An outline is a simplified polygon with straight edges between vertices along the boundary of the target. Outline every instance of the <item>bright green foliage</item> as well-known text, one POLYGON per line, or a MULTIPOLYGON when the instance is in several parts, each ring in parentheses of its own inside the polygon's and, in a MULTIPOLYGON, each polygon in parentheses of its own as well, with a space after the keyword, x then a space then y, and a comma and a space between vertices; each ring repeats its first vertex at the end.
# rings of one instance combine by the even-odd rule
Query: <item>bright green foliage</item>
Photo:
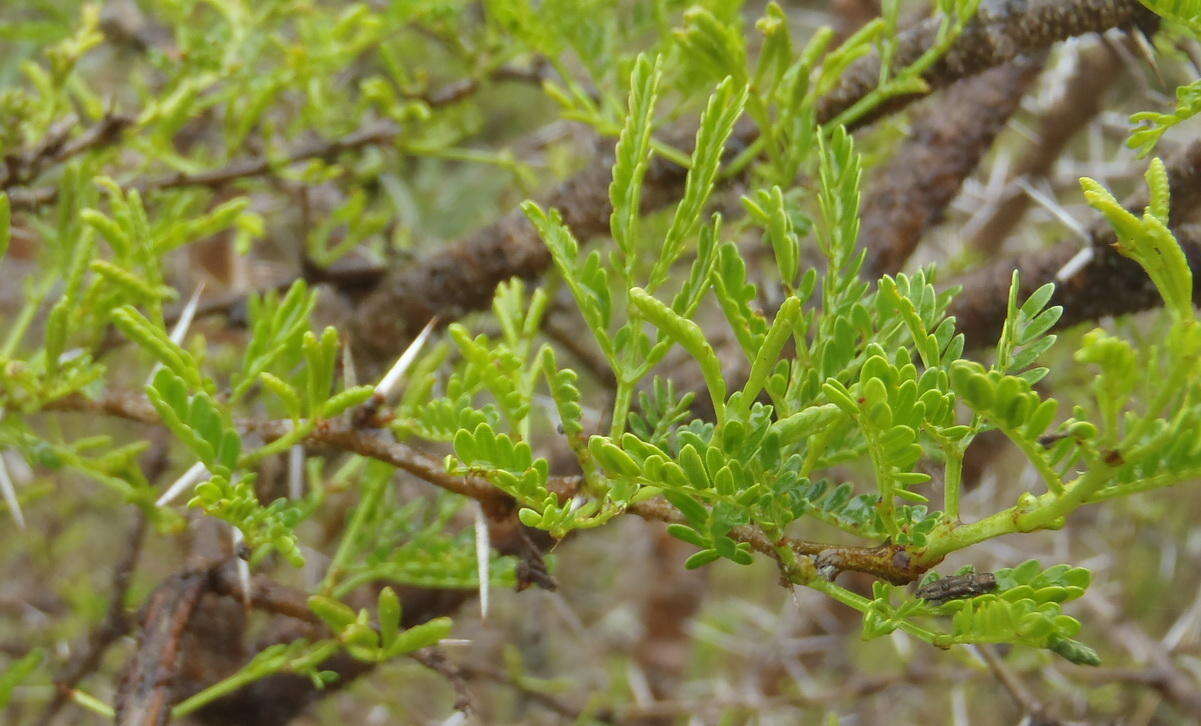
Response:
POLYGON ((924 365, 928 368, 944 365, 961 357, 964 345, 963 335, 955 333, 955 318, 943 315, 947 305, 957 290, 953 289, 941 294, 936 293, 929 275, 924 271, 920 271, 912 277, 900 273, 896 277, 886 276, 880 280, 878 301, 881 315, 897 314, 904 322, 924 365))
POLYGON ((554 401, 560 420, 559 429, 571 441, 573 448, 578 448, 584 429, 582 420, 583 411, 580 403, 582 396, 576 384, 578 377, 576 373, 569 369, 559 369, 554 351, 549 347, 544 347, 541 352, 540 359, 551 397, 554 401))
POLYGON ((436 618, 407 629, 400 629, 402 609, 395 592, 390 588, 384 588, 379 595, 377 610, 378 629, 371 626, 369 611, 362 609, 357 613, 340 601, 319 595, 309 598, 309 607, 327 626, 350 655, 358 660, 380 662, 433 645, 450 634, 451 622, 449 618, 436 618))
POLYGON ((296 281, 281 300, 274 292, 264 296, 252 295, 247 303, 251 322, 251 337, 243 356, 243 361, 234 383, 234 398, 240 397, 259 381, 260 374, 269 370, 276 361, 280 361, 282 369, 293 363, 301 348, 304 335, 308 328, 308 320, 315 304, 315 298, 303 281, 296 281))
MULTIPOLYGON (((486 423, 480 423, 474 431, 460 430, 454 438, 455 457, 468 469, 486 472, 490 479, 499 488, 523 502, 539 501, 546 496, 547 464, 545 459, 534 460, 529 444, 520 441, 516 442, 506 434, 496 432, 486 423)), ((453 460, 449 464, 453 469, 453 460)))
POLYGON ((636 251, 631 247, 637 238, 637 225, 641 200, 642 181, 650 161, 650 145, 654 121, 653 114, 661 80, 658 57, 653 62, 640 55, 631 78, 631 90, 626 121, 616 146, 612 181, 609 191, 613 211, 610 224, 613 239, 628 261, 636 258, 636 251))
POLYGON ((1019 277, 1015 270, 1011 281, 1006 319, 996 353, 996 369, 1003 372, 1011 372, 1033 385, 1041 380, 1048 372, 1046 368, 1031 368, 1029 367, 1053 346, 1057 336, 1046 334, 1059 319, 1062 313, 1062 307, 1056 306, 1044 309, 1054 292, 1054 286, 1050 283, 1044 285, 1030 295, 1024 303, 1018 306, 1019 277))
MULTIPOLYGON (((669 520, 668 533, 695 548, 685 567, 774 559, 786 584, 814 588, 861 612, 865 639, 902 631, 935 645, 1011 643, 1050 651, 1078 664, 1098 663, 1064 606, 1089 587, 1086 569, 1030 562, 996 571, 997 590, 937 604, 882 582, 913 580, 954 553, 995 537, 1061 527, 1083 505, 1172 485, 1201 475, 1201 338, 1188 262, 1169 228, 1168 176, 1158 158, 1147 169, 1150 202, 1141 217, 1126 211, 1099 182, 1083 179, 1084 197, 1116 230, 1119 250, 1144 268, 1167 305, 1167 315, 1135 341, 1120 327, 1083 334, 1073 359, 1094 376, 1084 397, 1046 367, 1061 314, 1050 284, 1022 299, 1015 271, 993 364, 971 358, 949 309, 958 289, 937 285, 934 268, 864 280, 860 202, 869 162, 848 130, 893 98, 927 90, 923 75, 962 33, 980 0, 939 0, 933 46, 910 65, 898 67, 898 0, 836 47, 828 28, 799 43, 780 4, 771 1, 751 28, 737 0, 693 4, 488 0, 479 7, 463 2, 319 3, 312 0, 151 0, 171 31, 174 53, 148 50, 152 69, 129 79, 135 117, 119 143, 82 151, 54 172, 14 182, 13 198, 0 193, 0 262, 20 224, 39 238, 38 260, 0 346, 0 444, 43 469, 76 471, 149 514, 162 534, 182 529, 181 517, 146 478, 138 461, 149 441, 74 436, 45 419, 56 408, 87 411, 93 400, 120 393, 135 404, 125 415, 169 432, 171 469, 204 466, 187 504, 234 526, 251 552, 249 566, 301 565, 302 523, 320 511, 347 513, 328 568, 307 603, 331 637, 270 646, 230 677, 176 705, 177 718, 272 673, 306 674, 318 688, 332 682, 321 664, 341 651, 373 665, 434 645, 451 631, 446 617, 404 629, 396 586, 455 589, 521 583, 514 557, 477 557, 464 490, 513 500, 520 523, 561 539, 631 511, 669 520), (408 369, 398 390, 356 384, 343 330, 314 327, 319 292, 300 279, 283 292, 250 293, 246 329, 233 344, 169 325, 180 251, 221 234, 241 253, 266 236, 256 192, 271 186, 342 191, 297 238, 308 264, 326 269, 352 250, 378 262, 414 236, 414 158, 492 165, 523 186, 530 171, 510 153, 475 149, 484 116, 471 98, 446 100, 413 54, 434 54, 473 88, 547 64, 555 73, 541 84, 549 107, 615 141, 607 243, 577 238, 560 212, 527 200, 520 206, 554 260, 551 279, 536 287, 514 278, 496 288, 489 320, 460 319, 408 369), (965 522, 959 507, 964 457, 977 435, 1001 431, 1043 480, 1010 506, 965 522), (568 367, 542 328, 559 291, 569 295, 609 369, 612 392, 568 367), (861 555, 881 558, 860 569, 881 577, 868 599, 837 585, 822 556, 841 547, 792 540, 831 531, 861 555), (825 124, 817 109, 856 60, 874 52, 882 59, 877 87, 825 124), (658 213, 647 198, 648 172, 670 163, 688 169, 679 198, 658 213), (304 492, 271 501, 269 467, 282 453, 303 470, 304 492), (450 445, 443 473, 413 465, 407 443, 450 445), (714 213, 723 181, 744 182, 740 220, 714 213), (398 462, 408 471, 452 490, 423 498, 396 484, 398 462), (664 141, 668 124, 696 124, 690 153, 664 141), (342 602, 369 585, 378 588, 375 614, 342 602), (186 152, 181 136, 207 119, 212 131, 186 152), (685 390, 677 367, 699 370, 705 391, 685 390), (552 472, 555 445, 575 462, 552 472), (729 357, 710 320, 729 331, 729 357)), ((0 99, 0 152, 35 148, 69 112, 93 124, 107 113, 99 93, 76 66, 101 39, 97 11, 89 5, 77 29, 21 68, 28 82, 0 99)), ((1148 155, 1165 130, 1201 110, 1195 83, 1180 88, 1174 114, 1135 114, 1131 146, 1148 155)), ((1145 0, 1149 7, 1197 32, 1201 5, 1145 0)), ((0 707, 42 657, 34 652, 0 676, 0 707)), ((447 236, 478 222, 452 194, 447 236)))
POLYGON ((286 499, 280 498, 265 507, 261 505, 252 485, 253 478, 243 477, 233 481, 222 475, 215 475, 208 481, 196 486, 193 498, 188 501, 188 506, 200 507, 208 514, 230 523, 241 531, 247 544, 258 558, 274 550, 294 566, 298 567, 304 564, 304 557, 300 554, 294 529, 301 519, 301 512, 286 499))
POLYGON ((157 373, 152 383, 147 389, 148 396, 164 423, 196 456, 213 473, 227 476, 237 466, 241 448, 240 438, 228 420, 224 420, 221 412, 212 397, 201 391, 189 397, 185 381, 165 367, 157 373))
POLYGON ((1143 267, 1163 296, 1168 307, 1180 320, 1193 318, 1192 299, 1192 275, 1182 250, 1167 227, 1169 216, 1168 181, 1163 162, 1158 158, 1151 161, 1146 176, 1151 201, 1140 219, 1124 209, 1110 193, 1093 180, 1087 178, 1080 180, 1088 202, 1105 215, 1119 236, 1118 251, 1133 259, 1143 267))
POLYGON ((637 409, 630 412, 629 421, 629 429, 636 437, 660 448, 672 448, 671 435, 689 416, 689 408, 696 396, 690 391, 681 395, 677 394, 673 381, 655 376, 651 388, 639 392, 637 409))
POLYGON ((970 639, 974 642, 1017 642, 1036 647, 1044 647, 1077 664, 1096 665, 1100 663, 1097 653, 1071 638, 1080 631, 1080 622, 1062 613, 1060 605, 1083 595, 1091 580, 1089 570, 1060 564, 1044 570, 1038 561, 1029 560, 1014 568, 1003 568, 996 571, 997 591, 966 600, 953 600, 938 607, 943 614, 951 613, 956 639, 970 639))
POLYGON ((324 640, 310 643, 302 638, 286 644, 271 645, 258 652, 251 660, 234 674, 193 696, 178 703, 171 711, 173 717, 181 718, 221 696, 234 691, 250 683, 275 674, 286 673, 307 676, 315 688, 321 689, 337 681, 338 675, 336 671, 319 669, 320 664, 336 654, 338 647, 337 642, 324 640))
POLYGON ((1142 4, 1167 20, 1185 25, 1192 33, 1201 33, 1201 3, 1196 0, 1140 0, 1142 4))
MULTIPOLYGON (((858 249, 861 163, 850 136, 839 126, 786 129, 771 121, 772 95, 790 83, 806 98, 795 74, 824 62, 844 64, 877 41, 889 58, 888 30, 877 24, 824 60, 820 40, 790 66, 770 8, 761 26, 771 46, 765 65, 749 73, 739 34, 704 10, 692 11, 679 37, 683 54, 698 57, 697 79, 723 80, 713 98, 727 94, 732 79, 748 83, 747 106, 766 146, 798 133, 812 134, 808 152, 790 162, 778 156, 757 171, 812 163, 818 181, 815 205, 785 193, 778 184, 755 190, 742 201, 752 224, 762 228, 788 297, 767 315, 738 247, 719 241, 717 224, 686 235, 697 240, 697 253, 683 290, 670 304, 655 296, 669 262, 679 256, 673 240, 689 195, 708 194, 693 184, 671 217, 663 253, 640 241, 632 193, 654 144, 647 140, 657 66, 644 59, 634 65, 629 107, 611 188, 614 238, 618 241, 611 268, 596 251, 581 259, 578 243, 553 212, 526 207, 619 381, 611 434, 591 437, 584 462, 599 466, 604 482, 585 465, 589 480, 612 500, 633 502, 660 493, 684 518, 668 531, 697 547, 689 568, 724 559, 745 564, 753 557, 738 527, 752 527, 775 539, 792 523, 809 515, 864 538, 885 538, 932 562, 957 549, 1003 532, 1061 526, 1065 515, 1121 476, 1166 483, 1166 479, 1114 466, 1083 413, 1061 420, 1059 403, 1031 389, 1049 370, 1036 364, 1057 341, 1049 332, 1061 315, 1049 284, 1021 302, 1015 277, 993 367, 963 359, 965 341, 946 312, 955 290, 936 291, 931 270, 882 279, 876 291, 859 277, 864 255, 858 249), (977 433, 997 427, 1026 455, 1045 481, 1046 495, 1026 494, 1016 507, 968 526, 958 524, 958 490, 964 453, 977 433), (657 360, 663 344, 678 345, 699 367, 715 417, 712 423, 689 421, 662 383, 652 387, 626 425, 626 387, 650 371, 629 361, 657 360), (705 331, 690 319, 698 273, 707 282, 750 366, 746 382, 734 390, 705 331), (875 487, 866 488, 816 475, 835 464, 863 459, 870 461, 875 487), (801 270, 801 245, 809 234, 826 261, 824 272, 801 270), (944 509, 929 505, 930 460, 943 463, 944 509), (635 253, 654 260, 649 280, 641 285, 635 253), (643 323, 659 330, 658 342, 645 341, 643 323), (964 421, 960 403, 973 413, 964 421)), ((1031 595, 1016 586, 936 610, 918 603, 891 609, 878 602, 864 607, 872 634, 903 627, 936 643, 1013 642, 1051 650, 1081 663, 1096 657, 1073 639, 1080 625, 1060 612, 1060 599, 1031 595), (907 626, 910 617, 950 617, 944 634, 907 626)), ((1163 269, 1151 275, 1180 316, 1192 316, 1179 248, 1158 232, 1167 210, 1160 173, 1152 166, 1152 204, 1138 234, 1149 241, 1163 269)), ((532 498, 544 477, 530 453, 494 436, 491 427, 479 427, 455 441, 514 455, 491 470, 513 490, 532 498)), ((1155 442, 1174 442, 1176 482, 1190 469, 1194 447, 1146 422, 1140 435, 1159 434, 1155 442)), ((974 3, 949 4, 940 39, 953 38, 974 8, 974 3)), ((885 66, 882 97, 915 89, 912 74, 885 66)), ((1130 396, 1117 387, 1101 405, 1112 429, 1130 396)), ((858 607, 856 599, 827 584, 814 584, 805 566, 796 566, 792 576, 858 607)), ((1103 353, 1096 342, 1085 346, 1082 360, 1118 366, 1121 351, 1103 353)), ((700 152, 694 155, 689 179, 704 180, 700 152)), ((712 99, 698 138, 704 139, 715 108, 712 99)), ((1186 416, 1167 427, 1178 433, 1186 416)))
MULTIPOLYGON (((1197 82, 1176 87, 1176 108, 1170 113, 1165 113, 1150 111, 1139 112, 1131 115, 1130 121, 1133 126, 1126 145, 1137 151, 1141 159, 1152 153, 1162 137, 1169 129, 1191 118, 1201 112, 1201 83, 1197 82)), ((1201 22, 1201 12, 1196 18, 1201 22)))

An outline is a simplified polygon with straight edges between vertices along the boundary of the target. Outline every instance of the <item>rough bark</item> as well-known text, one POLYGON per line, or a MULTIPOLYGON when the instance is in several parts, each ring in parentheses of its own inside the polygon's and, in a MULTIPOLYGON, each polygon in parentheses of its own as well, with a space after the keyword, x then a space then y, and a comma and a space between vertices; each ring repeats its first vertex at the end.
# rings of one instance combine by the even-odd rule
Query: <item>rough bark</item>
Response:
POLYGON ((1021 58, 959 82, 935 100, 912 122, 910 134, 888 163, 874 172, 876 181, 863 203, 860 243, 868 249, 865 273, 873 278, 900 270, 925 234, 940 221, 947 206, 959 192, 963 182, 973 171, 1020 104, 1021 99, 1042 68, 1042 57, 1021 58))

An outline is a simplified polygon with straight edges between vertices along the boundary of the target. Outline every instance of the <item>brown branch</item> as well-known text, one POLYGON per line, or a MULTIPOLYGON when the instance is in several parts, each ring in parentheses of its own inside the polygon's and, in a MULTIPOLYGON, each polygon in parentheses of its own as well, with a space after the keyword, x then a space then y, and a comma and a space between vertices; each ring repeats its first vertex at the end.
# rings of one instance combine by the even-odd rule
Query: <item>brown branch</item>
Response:
MULTIPOLYGON (((969 348, 987 347, 996 343, 1006 316, 1005 302, 1013 270, 1019 270, 1021 296, 1027 296, 1045 283, 1054 282, 1057 287, 1048 305, 1061 305, 1064 309, 1056 328, 1064 328, 1083 322, 1150 309, 1163 304, 1159 294, 1140 266, 1110 247, 1095 247, 1092 259, 1068 280, 1059 280, 1056 275, 1081 249, 1079 242, 1068 241, 1046 249, 995 262, 954 281, 965 289, 952 303, 949 313, 955 316, 969 348)), ((1201 230, 1191 226, 1174 229, 1195 277, 1201 276, 1201 230)), ((1201 287, 1194 287, 1194 302, 1201 306, 1201 287)))
POLYGON ((1021 58, 956 83, 938 98, 913 121, 906 140, 885 166, 872 175, 877 180, 863 204, 860 243, 869 250, 864 272, 872 279, 899 271, 915 249, 922 236, 940 221, 946 207, 958 193, 964 180, 970 175, 1018 107, 1022 97, 1042 68, 1042 53, 1035 57, 1021 58))
POLYGON ((233 599, 238 602, 248 603, 252 608, 287 617, 316 626, 322 626, 322 621, 309 609, 306 594, 279 584, 265 575, 257 575, 251 578, 250 595, 244 592, 236 561, 230 558, 212 570, 210 584, 213 592, 233 599))
MULTIPOLYGON (((481 87, 481 79, 473 77, 454 81, 440 87, 411 97, 422 101, 432 108, 439 108, 462 101, 479 91, 481 87)), ((506 65, 489 71, 485 77, 492 82, 503 81, 536 84, 540 84, 545 80, 550 67, 545 58, 537 58, 530 68, 511 65, 506 65)))
POLYGON ((201 598, 207 588, 208 572, 188 571, 170 578, 157 588, 147 601, 140 618, 141 629, 136 650, 121 677, 115 702, 116 722, 119 726, 162 726, 169 721, 173 690, 184 656, 181 640, 201 598))
POLYGON ((464 714, 470 715, 476 712, 466 685, 464 675, 458 666, 448 661, 444 653, 436 648, 432 647, 409 653, 410 657, 430 670, 440 675, 450 683, 455 693, 454 709, 464 714))
POLYGON ((266 175, 278 169, 303 161, 318 159, 332 159, 343 153, 370 146, 390 143, 403 131, 398 124, 388 121, 367 123, 345 136, 332 139, 315 141, 299 145, 278 157, 258 156, 234 161, 218 169, 194 173, 181 172, 163 177, 136 182, 132 187, 140 191, 163 190, 189 186, 218 187, 238 179, 266 175))
MULTIPOLYGON (((945 87, 956 81, 1008 62, 1021 55, 1035 52, 1066 38, 1107 30, 1152 17, 1136 0, 992 0, 983 3, 974 19, 968 24, 949 50, 922 76, 931 89, 945 87)), ((854 63, 841 78, 839 87, 822 99, 817 113, 820 121, 829 121, 851 108, 875 89, 879 78, 879 57, 873 53, 854 63)), ((892 67, 909 66, 934 45, 940 22, 938 18, 931 18, 899 34, 892 67)), ((863 123, 898 110, 924 94, 916 93, 893 99, 859 122, 863 123)))
POLYGON ((48 168, 93 149, 110 145, 118 141, 126 129, 134 123, 134 119, 127 115, 107 112, 101 119, 78 135, 71 138, 71 133, 79 122, 73 118, 65 119, 51 128, 37 146, 23 152, 17 152, 4 156, 3 173, 0 177, 0 190, 11 190, 10 197, 14 208, 28 207, 30 190, 14 189, 34 180, 48 168))
MULTIPOLYGON (((464 240, 442 247, 391 273, 376 291, 362 302, 352 330, 364 352, 384 358, 395 354, 431 319, 437 317, 447 325, 467 313, 490 305, 496 285, 513 277, 531 279, 543 273, 552 260, 534 229, 520 210, 514 210, 464 240)), ((540 206, 558 208, 567 224, 581 241, 606 233, 611 212, 608 194, 613 146, 607 142, 601 144, 596 157, 580 172, 538 199, 540 206)), ((683 184, 685 170, 658 158, 649 167, 644 187, 646 209, 662 207, 683 184)))
POLYGON ((1099 42, 1082 50, 1077 58, 1075 72, 1062 83, 1063 93, 1056 103, 1041 116, 1035 142, 1021 155, 1008 172, 1008 178, 998 198, 990 201, 984 217, 972 225, 975 231, 968 245, 989 257, 998 250, 1023 218, 1032 201, 1029 195, 1016 183, 1020 180, 1036 181, 1048 175, 1069 141, 1101 111, 1106 92, 1120 76, 1125 63, 1107 44, 1099 42))

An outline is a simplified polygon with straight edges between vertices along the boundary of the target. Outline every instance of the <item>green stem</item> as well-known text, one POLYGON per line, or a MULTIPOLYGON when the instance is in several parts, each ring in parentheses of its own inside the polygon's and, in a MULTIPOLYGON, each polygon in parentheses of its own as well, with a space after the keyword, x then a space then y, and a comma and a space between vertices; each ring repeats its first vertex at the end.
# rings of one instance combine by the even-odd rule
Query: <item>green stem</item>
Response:
POLYGON ((887 532, 894 537, 900 532, 895 519, 895 483, 892 476, 891 467, 879 446, 874 435, 867 437, 869 454, 873 463, 880 499, 877 508, 887 532))
MULTIPOLYGON (((248 684, 287 669, 289 664, 286 660, 273 668, 251 667, 253 663, 224 679, 182 701, 172 708, 171 715, 173 719, 182 718, 215 700, 238 690, 248 684)), ((305 662, 316 665, 333 656, 340 649, 340 644, 335 641, 329 641, 305 658, 305 662)))
POLYGON ((39 286, 31 292, 17 317, 12 323, 3 347, 0 351, 0 358, 10 358, 32 322, 54 283, 58 281, 57 277, 52 275, 39 286))
POLYGON ((675 148, 663 142, 652 139, 651 143, 651 147, 657 155, 685 169, 691 168, 691 157, 675 148))
POLYGON ((1060 520, 1083 504, 1091 500, 1093 496, 1112 475, 1115 469, 1103 463, 1099 463, 1069 484, 1061 496, 1050 492, 1037 497, 1027 497, 1025 501, 973 523, 954 527, 942 533, 935 531, 921 558, 923 562, 930 563, 941 561, 947 554, 995 537, 1017 532, 1025 532, 1061 526, 1060 520))
POLYGON ((1054 470, 1043 456, 1043 452, 1037 443, 1008 428, 1000 427, 1001 431, 1021 450, 1039 473, 1050 491, 1057 495, 1063 495, 1065 488, 1062 479, 1058 473, 1054 470))
POLYGON ((624 432, 631 404, 634 386, 632 382, 619 378, 616 387, 610 433, 610 437, 615 443, 621 437, 624 432))
POLYGON ((1144 492, 1175 485, 1183 481, 1201 478, 1201 466, 1169 474, 1162 474, 1124 484, 1110 486, 1099 489, 1088 499, 1089 503, 1105 501, 1115 498, 1144 492))
POLYGON ((386 484, 390 477, 385 475, 370 475, 366 478, 364 494, 341 540, 320 587, 320 591, 327 594, 331 591, 336 580, 353 552, 358 536, 370 513, 374 510, 386 484))
POLYGON ((743 172, 745 168, 759 156, 766 144, 765 138, 761 135, 740 152, 723 168, 719 174, 720 179, 728 179, 736 177, 743 172))
MULTIPOLYGON (((868 613, 872 601, 823 578, 818 577, 805 584, 810 588, 820 591, 839 602, 863 613, 868 613)), ((951 636, 934 631, 920 626, 907 620, 901 619, 896 621, 900 630, 931 644, 941 648, 948 648, 952 643, 951 636)))
POLYGON ((944 471, 944 511, 948 519, 953 522, 958 522, 960 510, 960 501, 964 452, 958 445, 953 444, 944 448, 946 460, 944 471))
POLYGON ((301 421, 293 420, 292 428, 289 432, 272 442, 242 456, 238 464, 239 468, 250 468, 266 457, 285 452, 295 444, 299 443, 316 429, 317 419, 306 419, 301 421))

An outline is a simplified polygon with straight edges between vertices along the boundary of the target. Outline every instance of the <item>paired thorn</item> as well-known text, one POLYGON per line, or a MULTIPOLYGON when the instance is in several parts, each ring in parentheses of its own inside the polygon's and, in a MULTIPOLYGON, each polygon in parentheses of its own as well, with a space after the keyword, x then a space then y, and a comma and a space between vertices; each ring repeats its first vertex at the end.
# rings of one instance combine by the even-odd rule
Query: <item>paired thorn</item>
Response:
POLYGON ((1168 85, 1165 80, 1155 56, 1155 52, 1150 41, 1144 32, 1137 28, 1133 28, 1130 34, 1133 38, 1134 44, 1139 56, 1145 61, 1155 75, 1159 85, 1165 87, 1168 85))

